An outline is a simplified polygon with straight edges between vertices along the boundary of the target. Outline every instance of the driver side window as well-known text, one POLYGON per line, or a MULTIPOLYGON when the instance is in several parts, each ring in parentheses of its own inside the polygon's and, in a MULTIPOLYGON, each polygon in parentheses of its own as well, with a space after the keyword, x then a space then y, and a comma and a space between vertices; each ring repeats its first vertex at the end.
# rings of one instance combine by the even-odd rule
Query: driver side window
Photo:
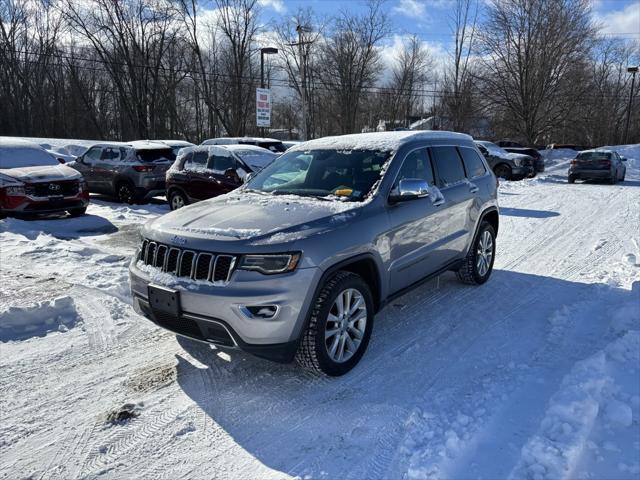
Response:
POLYGON ((429 156, 429 154, 426 148, 421 148, 411 152, 406 156, 396 179, 394 187, 399 185, 400 180, 407 179, 419 179, 426 180, 431 187, 435 184, 434 175, 429 156))

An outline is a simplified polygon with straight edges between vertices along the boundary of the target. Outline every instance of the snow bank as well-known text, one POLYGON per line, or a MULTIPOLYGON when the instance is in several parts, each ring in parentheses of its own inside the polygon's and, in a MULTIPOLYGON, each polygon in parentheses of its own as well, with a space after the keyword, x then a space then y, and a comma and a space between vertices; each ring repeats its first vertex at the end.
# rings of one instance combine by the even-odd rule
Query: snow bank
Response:
POLYGON ((21 340, 36 336, 43 336, 50 332, 55 331, 65 332, 72 328, 78 323, 79 319, 75 304, 72 298, 68 296, 63 296, 50 301, 44 301, 25 307, 10 307, 4 311, 0 311, 0 342, 21 340))
POLYGON ((627 157, 627 166, 640 169, 640 144, 631 144, 629 145, 607 146, 603 148, 617 151, 621 156, 627 157))

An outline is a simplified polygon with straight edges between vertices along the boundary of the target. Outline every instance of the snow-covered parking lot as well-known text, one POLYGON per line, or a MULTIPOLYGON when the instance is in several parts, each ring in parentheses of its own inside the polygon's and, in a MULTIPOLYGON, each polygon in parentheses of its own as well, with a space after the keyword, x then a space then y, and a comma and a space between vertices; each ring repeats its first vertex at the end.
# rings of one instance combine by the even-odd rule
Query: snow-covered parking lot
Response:
POLYGON ((312 377, 293 365, 274 364, 234 351, 219 351, 161 330, 131 310, 126 265, 139 242, 137 230, 142 223, 169 210, 164 203, 130 207, 94 198, 85 218, 26 221, 10 219, 0 221, 0 477, 10 479, 144 478, 253 479, 297 477, 319 479, 563 478, 640 479, 640 147, 626 149, 629 159, 626 181, 618 184, 566 184, 567 159, 554 159, 539 178, 500 185, 501 221, 495 270, 491 280, 480 288, 463 286, 448 273, 395 301, 378 315, 369 349, 359 366, 346 376, 335 379, 312 377))

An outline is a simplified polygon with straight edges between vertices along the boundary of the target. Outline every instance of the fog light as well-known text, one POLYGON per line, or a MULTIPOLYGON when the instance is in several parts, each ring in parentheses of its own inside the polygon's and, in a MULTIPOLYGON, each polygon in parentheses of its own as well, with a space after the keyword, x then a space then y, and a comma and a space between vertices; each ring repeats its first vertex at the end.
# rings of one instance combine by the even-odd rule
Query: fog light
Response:
POLYGON ((250 318, 255 319, 270 319, 275 318, 279 311, 279 306, 275 305, 259 305, 247 306, 241 305, 240 309, 244 315, 250 318))

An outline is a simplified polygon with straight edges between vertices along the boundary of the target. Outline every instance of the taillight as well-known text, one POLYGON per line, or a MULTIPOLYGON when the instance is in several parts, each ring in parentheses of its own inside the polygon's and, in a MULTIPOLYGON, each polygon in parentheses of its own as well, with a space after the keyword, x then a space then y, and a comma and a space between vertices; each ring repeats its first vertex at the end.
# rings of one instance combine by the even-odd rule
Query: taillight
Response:
POLYGON ((137 166, 133 166, 133 169, 138 172, 150 172, 154 170, 155 166, 146 166, 141 165, 137 166))
POLYGON ((578 161, 575 159, 571 161, 571 165, 574 166, 578 164, 578 161))

